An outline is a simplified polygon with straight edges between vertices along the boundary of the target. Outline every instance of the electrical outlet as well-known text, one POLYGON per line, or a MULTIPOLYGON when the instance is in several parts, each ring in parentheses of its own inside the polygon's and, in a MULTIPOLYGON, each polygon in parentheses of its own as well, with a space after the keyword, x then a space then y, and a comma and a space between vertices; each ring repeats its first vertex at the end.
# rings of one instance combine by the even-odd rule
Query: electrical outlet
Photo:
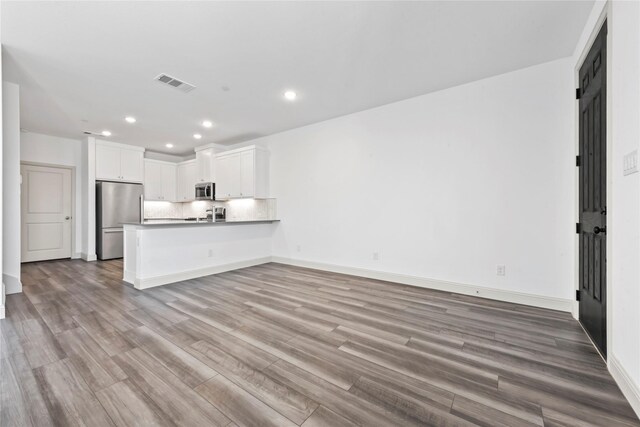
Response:
POLYGON ((375 261, 379 261, 379 253, 377 252, 373 252, 372 257, 373 260, 375 261))
POLYGON ((213 257, 213 251, 214 250, 210 249, 208 251, 208 257, 213 257))
POLYGON ((296 246, 296 251, 299 252, 301 252, 301 246, 299 245, 296 246))
POLYGON ((506 274, 506 269, 505 265, 497 265, 497 275, 500 276, 505 276, 506 274))

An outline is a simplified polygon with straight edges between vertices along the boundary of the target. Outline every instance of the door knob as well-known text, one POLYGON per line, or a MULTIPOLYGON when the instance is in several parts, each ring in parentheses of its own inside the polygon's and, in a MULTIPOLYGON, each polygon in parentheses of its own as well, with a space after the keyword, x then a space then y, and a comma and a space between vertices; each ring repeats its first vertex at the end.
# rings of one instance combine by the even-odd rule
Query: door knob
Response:
POLYGON ((606 234, 606 227, 601 227, 595 226, 593 232, 594 230, 594 234, 598 234, 601 233, 606 234))
POLYGON ((70 218, 70 216, 66 216, 65 219, 65 220, 69 220, 70 218))

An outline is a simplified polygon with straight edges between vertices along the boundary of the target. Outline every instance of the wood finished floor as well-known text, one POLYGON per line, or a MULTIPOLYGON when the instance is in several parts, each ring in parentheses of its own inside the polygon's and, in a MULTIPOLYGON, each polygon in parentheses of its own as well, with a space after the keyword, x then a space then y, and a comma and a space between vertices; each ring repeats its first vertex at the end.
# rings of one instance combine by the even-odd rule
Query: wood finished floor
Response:
POLYGON ((73 260, 26 264, 23 268, 24 293, 7 297, 7 319, 0 321, 0 426, 88 425, 249 426, 354 426, 467 425, 506 426, 639 425, 638 420, 578 324, 569 314, 277 264, 268 264, 141 291, 122 283, 122 261, 88 263, 73 260))

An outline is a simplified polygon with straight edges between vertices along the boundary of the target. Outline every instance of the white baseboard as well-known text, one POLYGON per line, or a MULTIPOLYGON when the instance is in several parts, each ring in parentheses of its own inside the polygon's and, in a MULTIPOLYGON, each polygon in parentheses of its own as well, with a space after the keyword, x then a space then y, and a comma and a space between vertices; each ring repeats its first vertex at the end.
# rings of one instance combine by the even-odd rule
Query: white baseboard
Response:
POLYGON ((259 258, 225 264, 209 267, 164 275, 150 277, 141 279, 134 278, 132 272, 125 272, 123 280, 134 285, 135 288, 140 290, 163 285, 210 275, 267 263, 271 262, 271 257, 259 258))
POLYGON ((71 259, 78 259, 82 258, 82 254, 77 252, 71 255, 71 259))
POLYGON ((123 281, 134 285, 135 287, 135 274, 125 269, 124 271, 123 269, 123 281))
POLYGON ((5 295, 13 294, 22 292, 22 284, 19 278, 6 274, 2 274, 2 278, 4 285, 5 291, 5 295))
POLYGON ((564 299, 491 288, 432 279, 415 276, 365 269, 310 261, 274 256, 271 261, 279 263, 322 270, 387 281, 420 287, 468 295, 550 309, 568 312, 572 312, 573 301, 569 299, 564 299))
POLYGON ((97 256, 94 252, 94 254, 81 253, 80 257, 84 260, 88 262, 96 261, 97 260, 97 256))
POLYGON ((614 355, 609 355, 608 366, 609 371, 621 390, 623 394, 629 402, 635 412, 640 418, 640 390, 636 384, 633 381, 630 376, 618 360, 614 355))
POLYGON ((579 302, 577 301, 572 301, 572 315, 575 320, 579 320, 579 302))

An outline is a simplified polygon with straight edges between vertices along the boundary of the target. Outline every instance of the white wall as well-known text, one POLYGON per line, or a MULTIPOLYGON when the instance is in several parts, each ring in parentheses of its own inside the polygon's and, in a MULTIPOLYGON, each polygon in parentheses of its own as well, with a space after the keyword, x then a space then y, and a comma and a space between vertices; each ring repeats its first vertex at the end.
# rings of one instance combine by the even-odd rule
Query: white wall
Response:
POLYGON ((82 201, 81 205, 82 215, 82 244, 81 257, 86 261, 93 261, 97 260, 95 242, 95 180, 95 138, 89 136, 81 145, 81 159, 84 166, 81 176, 81 183, 82 201))
MULTIPOLYGON (((4 281, 2 278, 2 271, 3 273, 2 263, 0 262, 0 319, 5 318, 5 286, 4 281)), ((3 124, 2 117, 3 105, 2 86, 0 83, 0 146, 4 146, 3 139, 3 124)), ((2 194, 3 190, 2 172, 3 168, 2 161, 2 150, 0 150, 0 194, 2 194)), ((2 220, 2 197, 0 197, 0 241, 3 237, 2 220)), ((0 42, 0 81, 2 81, 2 46, 0 42)), ((2 246, 0 243, 0 260, 2 259, 2 246)), ((1 35, 0 40, 1 42, 1 35)))
POLYGON ((250 143, 267 144, 271 152, 271 196, 278 199, 278 215, 282 221, 274 240, 274 256, 414 276, 540 296, 561 302, 560 307, 570 309, 572 296, 574 252, 573 239, 574 224, 573 63, 567 58, 266 137, 250 143), (500 278, 496 273, 497 264, 506 265, 506 276, 500 278), (374 251, 379 253, 379 261, 372 260, 374 251))
POLYGON ((3 179, 2 203, 3 209, 2 221, 3 225, 2 254, 3 265, 2 274, 6 294, 21 292, 22 288, 20 280, 20 153, 20 115, 19 86, 13 83, 3 82, 3 144, 2 148, 3 154, 3 167, 2 171, 3 179))
POLYGON ((640 414, 640 204, 640 174, 623 176, 623 155, 640 148, 640 13, 640 4, 636 2, 600 2, 596 3, 574 54, 574 66, 578 67, 582 60, 582 56, 590 47, 592 40, 606 16, 608 28, 608 118, 607 142, 608 146, 607 267, 608 271, 607 286, 608 365, 613 376, 637 413, 640 414))
POLYGON ((611 2, 597 1, 594 7, 573 56, 574 67, 578 68, 605 18, 608 26, 608 61, 607 138, 608 150, 607 251, 607 310, 608 366, 613 376, 635 410, 640 416, 640 185, 640 174, 623 176, 623 155, 640 148, 640 55, 640 4, 636 2, 611 2))
POLYGON ((21 134, 20 159, 23 162, 31 162, 62 166, 68 166, 75 167, 75 188, 74 239, 72 253, 72 258, 79 258, 81 250, 83 237, 82 232, 82 181, 83 167, 81 141, 36 133, 28 132, 21 134))
POLYGON ((612 283, 610 319, 613 323, 613 328, 611 356, 616 358, 631 377, 638 392, 640 383, 640 178, 639 174, 623 176, 623 155, 639 148, 640 131, 640 5, 636 2, 614 2, 611 6, 611 21, 613 25, 609 29, 612 64, 611 68, 612 76, 610 88, 611 104, 611 117, 612 167, 611 176, 612 208, 610 222, 611 253, 608 257, 608 265, 612 270, 611 275, 612 283))

